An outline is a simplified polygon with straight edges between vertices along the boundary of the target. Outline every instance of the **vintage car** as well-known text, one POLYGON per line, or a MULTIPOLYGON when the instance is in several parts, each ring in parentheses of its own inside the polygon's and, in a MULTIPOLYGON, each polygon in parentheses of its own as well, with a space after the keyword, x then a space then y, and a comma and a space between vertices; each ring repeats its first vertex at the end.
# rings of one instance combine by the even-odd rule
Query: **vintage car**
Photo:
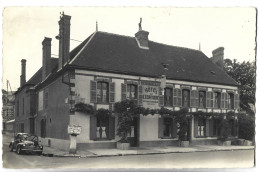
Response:
POLYGON ((39 141, 37 136, 26 133, 17 133, 14 138, 14 141, 11 142, 9 146, 11 152, 15 149, 17 154, 28 153, 35 153, 39 155, 41 155, 43 150, 43 146, 39 144, 39 141))

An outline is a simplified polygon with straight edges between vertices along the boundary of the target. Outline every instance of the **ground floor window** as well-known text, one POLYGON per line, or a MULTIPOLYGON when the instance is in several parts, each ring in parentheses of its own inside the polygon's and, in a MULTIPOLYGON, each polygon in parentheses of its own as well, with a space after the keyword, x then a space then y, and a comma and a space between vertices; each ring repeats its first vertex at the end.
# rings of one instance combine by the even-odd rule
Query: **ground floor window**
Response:
POLYGON ((90 117, 90 140, 110 140, 115 138, 115 118, 111 116, 94 116, 94 115, 90 117))
POLYGON ((41 137, 45 138, 46 136, 46 119, 42 119, 41 122, 41 137))
POLYGON ((177 124, 175 120, 173 118, 169 117, 162 117, 160 118, 159 119, 158 130, 158 134, 159 138, 173 138, 177 137, 177 124))
POLYGON ((164 126, 163 124, 164 127, 163 132, 163 136, 166 137, 172 137, 173 123, 173 119, 171 118, 164 118, 163 121, 164 126))
POLYGON ((205 137, 206 135, 206 119, 198 119, 198 137, 205 137))
POLYGON ((227 122, 229 122, 230 128, 230 135, 234 137, 237 136, 237 124, 236 126, 237 121, 235 119, 231 119, 227 122))
POLYGON ((35 126, 35 122, 34 118, 30 118, 30 134, 35 134, 34 131, 35 126))
POLYGON ((97 123, 96 134, 96 138, 99 139, 107 139, 108 137, 108 131, 109 121, 109 117, 107 116, 105 117, 97 117, 97 123))
POLYGON ((220 132, 219 129, 220 131, 219 127, 220 119, 212 119, 213 121, 213 136, 218 136, 220 132))

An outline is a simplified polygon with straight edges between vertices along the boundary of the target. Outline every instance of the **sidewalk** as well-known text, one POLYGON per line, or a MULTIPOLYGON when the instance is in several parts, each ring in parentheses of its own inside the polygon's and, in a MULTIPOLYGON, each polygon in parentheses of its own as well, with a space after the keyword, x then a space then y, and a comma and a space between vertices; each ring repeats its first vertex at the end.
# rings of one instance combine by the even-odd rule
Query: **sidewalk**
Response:
POLYGON ((245 150, 253 150, 255 146, 234 146, 236 145, 229 146, 207 145, 194 145, 196 146, 184 147, 169 146, 165 147, 154 147, 136 148, 132 148, 129 150, 120 150, 115 148, 103 149, 91 149, 83 151, 77 151, 77 154, 70 154, 67 152, 48 147, 44 147, 44 150, 43 155, 47 156, 66 157, 76 157, 87 158, 100 157, 121 156, 139 155, 158 154, 179 153, 205 152, 216 151, 224 151, 245 150))
MULTIPOLYGON (((140 155, 157 154, 178 153, 185 153, 200 152, 221 151, 245 150, 253 150, 255 146, 239 146, 235 145, 229 146, 207 145, 194 145, 196 146, 184 147, 169 146, 165 147, 144 147, 146 148, 134 147, 130 148, 130 150, 120 150, 115 148, 103 149, 99 149, 79 150, 78 149, 77 154, 69 154, 69 152, 61 150, 51 147, 44 146, 43 153, 41 153, 45 156, 54 157, 74 157, 89 158, 100 157, 119 156, 140 155)), ((12 138, 8 136, 2 135, 3 140, 2 140, 4 145, 9 145, 9 144, 12 139, 12 138)))

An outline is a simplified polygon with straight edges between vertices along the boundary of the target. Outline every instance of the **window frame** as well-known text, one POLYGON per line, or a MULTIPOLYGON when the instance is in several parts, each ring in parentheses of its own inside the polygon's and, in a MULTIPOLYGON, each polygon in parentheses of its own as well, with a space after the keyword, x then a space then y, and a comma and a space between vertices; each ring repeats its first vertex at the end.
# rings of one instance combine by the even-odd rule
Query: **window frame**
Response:
POLYGON ((234 110, 234 106, 235 108, 234 103, 234 93, 227 93, 227 109, 232 110, 234 110))
POLYGON ((221 109, 221 93, 217 91, 216 91, 214 92, 213 93, 213 108, 217 109, 221 109), (216 94, 218 95, 217 98, 216 100, 216 94), (216 105, 216 101, 217 99, 217 107, 216 105))
POLYGON ((172 132, 173 128, 173 118, 169 117, 163 117, 163 138, 166 139, 168 138, 169 139, 173 138, 173 130, 172 132), (166 124, 165 126, 166 120, 170 120, 169 129, 168 127, 169 131, 168 130, 169 134, 168 136, 166 135, 165 134, 166 124))
POLYGON ((138 92, 138 86, 135 84, 126 84, 126 99, 131 100, 137 100, 138 98, 138 94, 137 96, 138 92), (133 99, 132 96, 129 97, 128 95, 132 95, 132 90, 131 92, 132 89, 131 88, 135 88, 135 92, 134 90, 135 94, 135 96, 133 99), (128 94, 128 89, 129 91, 128 85, 130 88, 130 92, 128 94))
POLYGON ((206 107, 206 91, 202 90, 199 90, 198 93, 199 94, 198 97, 198 108, 205 109, 206 107), (201 106, 200 93, 203 93, 204 94, 202 102, 203 106, 201 108, 200 104, 201 106))
POLYGON ((188 89, 182 89, 182 107, 185 107, 190 108, 190 98, 191 100, 190 95, 190 90, 188 89), (184 106, 184 92, 186 92, 187 90, 188 96, 187 105, 189 106, 184 106))
POLYGON ((169 107, 173 106, 173 88, 169 87, 166 87, 164 90, 164 106, 168 107, 171 106, 169 107), (169 103, 166 104, 166 102, 169 102, 167 101, 166 100, 166 90, 170 90, 170 99, 169 103))
POLYGON ((99 128, 99 132, 100 136, 99 134, 100 137, 97 137, 97 134, 96 137, 95 141, 104 140, 109 140, 109 124, 110 126, 109 121, 109 116, 101 117, 102 116, 97 116, 96 119, 96 128, 100 127, 99 128), (105 126, 106 128, 105 130, 106 136, 104 139, 102 136, 102 128, 100 128, 105 126), (103 124, 105 123, 105 125, 101 125, 103 124))
POLYGON ((198 131, 197 136, 199 138, 203 138, 207 137, 206 134, 206 119, 202 118, 198 118, 198 123, 197 128, 198 126, 198 130, 197 133, 198 131), (203 137, 201 134, 201 127, 203 126, 203 137), (201 125, 202 123, 203 125, 201 125), (201 121, 203 122, 200 122, 201 121))
POLYGON ((97 103, 102 104, 108 104, 109 102, 109 83, 107 82, 101 81, 97 81, 97 88, 96 86, 97 90, 96 88, 97 92, 96 94, 97 98, 97 103), (104 97, 103 91, 104 92, 103 84, 106 84, 106 88, 107 87, 105 91, 106 91, 106 98, 104 102, 104 100, 103 96, 104 97), (99 101, 99 97, 98 93, 100 89, 100 99, 99 101), (101 87, 100 88, 99 90, 98 86, 99 88, 99 83, 101 87))

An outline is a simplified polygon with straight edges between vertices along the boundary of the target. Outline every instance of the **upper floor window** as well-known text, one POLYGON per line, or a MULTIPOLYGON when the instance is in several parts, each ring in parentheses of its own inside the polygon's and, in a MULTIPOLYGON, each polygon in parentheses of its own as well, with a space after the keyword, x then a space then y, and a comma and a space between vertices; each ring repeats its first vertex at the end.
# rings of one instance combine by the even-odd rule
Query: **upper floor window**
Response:
POLYGON ((100 103, 108 103, 109 95, 108 96, 109 91, 108 84, 107 82, 97 82, 97 102, 100 103))
POLYGON ((128 84, 127 87, 127 99, 137 99, 137 85, 132 84, 128 84))
POLYGON ((213 102, 214 108, 220 108, 220 106, 221 98, 220 100, 221 97, 219 92, 214 92, 213 98, 213 102))
POLYGON ((234 94, 232 93, 228 93, 227 96, 227 108, 230 109, 234 109, 234 94))
POLYGON ((164 105, 167 106, 172 106, 173 102, 172 103, 173 99, 173 92, 172 88, 165 88, 164 97, 164 105))
POLYGON ((182 106, 185 107, 190 107, 190 91, 185 89, 183 90, 182 91, 182 106))
POLYGON ((205 108, 206 106, 206 92, 204 91, 199 91, 199 108, 205 108))

